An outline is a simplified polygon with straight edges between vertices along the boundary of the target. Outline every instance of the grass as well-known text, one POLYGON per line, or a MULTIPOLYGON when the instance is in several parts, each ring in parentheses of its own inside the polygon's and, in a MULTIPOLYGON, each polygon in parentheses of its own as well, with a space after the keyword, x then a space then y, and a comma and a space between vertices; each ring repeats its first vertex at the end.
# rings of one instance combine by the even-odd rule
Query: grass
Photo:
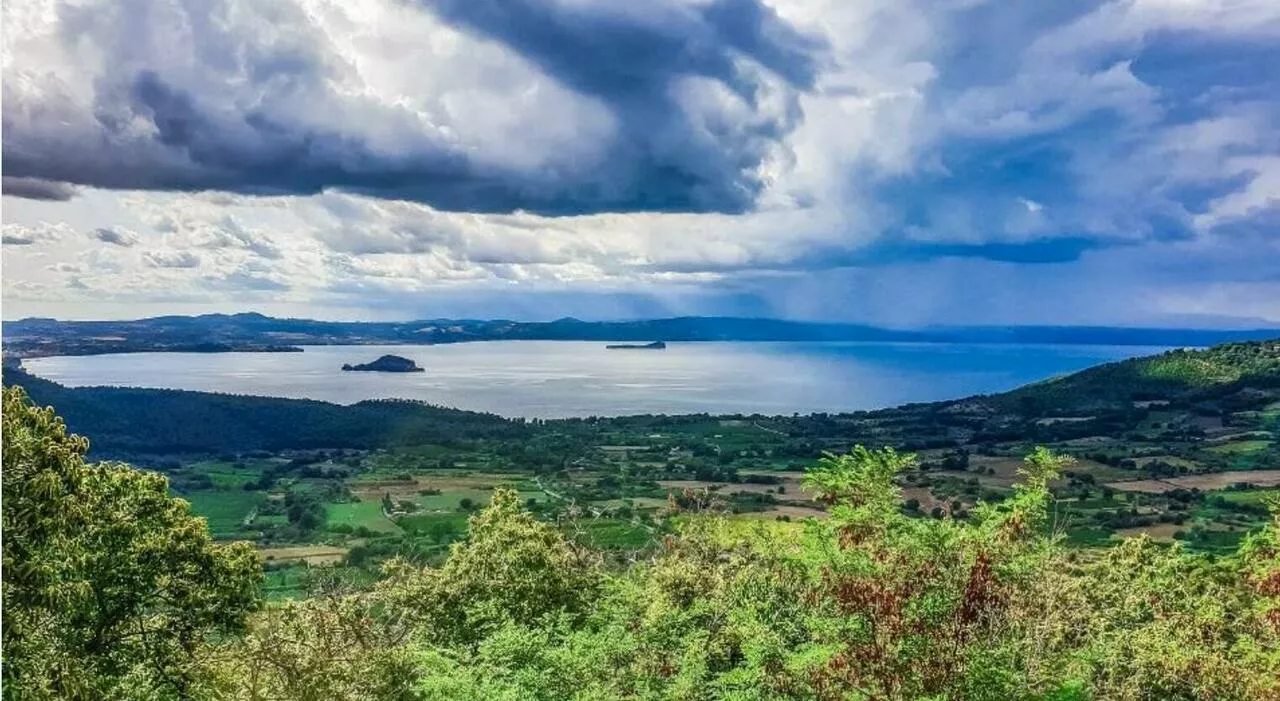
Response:
POLYGON ((1275 402, 1264 407, 1260 413, 1260 417, 1265 425, 1274 425, 1280 428, 1280 402, 1275 402))
POLYGON ((1242 455, 1249 455, 1264 451, 1272 444, 1267 440, 1246 440, 1236 442, 1220 444, 1208 448, 1209 451, 1220 454, 1237 456, 1242 455))
POLYGON ((186 469, 192 474, 206 474, 215 486, 221 489, 242 489, 246 483, 257 481, 261 476, 263 469, 261 465, 249 463, 242 463, 243 467, 238 467, 233 463, 222 461, 211 460, 193 463, 186 469))
POLYGON ((1225 491, 1216 494, 1226 500, 1235 504, 1250 505, 1265 505, 1269 499, 1280 499, 1280 488, 1272 488, 1270 489, 1260 489, 1233 491, 1225 491))
POLYGON ((397 525, 382 514, 382 504, 378 501, 369 500, 357 502, 325 505, 328 525, 346 524, 354 528, 364 527, 372 531, 388 533, 397 532, 399 529, 397 525))
POLYGON ((1105 528, 1093 527, 1082 527, 1068 530, 1065 535, 1067 544, 1072 547, 1105 547, 1115 544, 1112 539, 1113 531, 1105 528))
POLYGON ((1228 555, 1236 551, 1248 531, 1243 530, 1227 531, 1214 530, 1202 532, 1195 536, 1189 535, 1183 541, 1189 549, 1197 551, 1220 555, 1228 555))
POLYGON ((208 522, 210 531, 216 539, 233 537, 241 531, 244 518, 265 499, 261 493, 251 493, 235 490, 201 490, 179 495, 190 502, 194 514, 204 517, 208 522))
POLYGON ((590 547, 603 550, 632 550, 642 548, 651 542, 653 535, 648 529, 631 522, 613 519, 595 519, 581 521, 575 524, 578 530, 571 534, 580 538, 590 547))
POLYGON ((457 509, 462 499, 467 498, 477 505, 487 504, 492 496, 492 492, 488 490, 473 489, 445 490, 441 494, 433 495, 419 495, 411 499, 425 511, 451 511, 457 509))
POLYGON ((464 534, 467 530, 469 513, 454 512, 452 513, 413 514, 402 517, 398 520, 399 526, 407 532, 416 535, 427 535, 438 541, 442 540, 447 536, 464 534))
POLYGON ((262 590, 268 601, 281 601, 306 597, 310 581, 309 570, 304 564, 295 566, 271 569, 264 572, 262 590))

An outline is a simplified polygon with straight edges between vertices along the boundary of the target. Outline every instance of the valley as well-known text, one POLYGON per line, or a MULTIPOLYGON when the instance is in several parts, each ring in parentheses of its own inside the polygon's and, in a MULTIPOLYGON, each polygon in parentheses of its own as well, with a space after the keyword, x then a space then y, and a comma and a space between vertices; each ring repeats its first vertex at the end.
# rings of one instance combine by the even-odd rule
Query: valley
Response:
POLYGON ((514 489, 527 509, 583 544, 624 559, 650 547, 685 520, 714 514, 748 522, 794 523, 827 515, 800 483, 804 473, 823 453, 845 453, 855 445, 890 446, 917 455, 915 467, 899 475, 907 515, 965 520, 977 504, 1007 498, 1027 453, 1040 445, 1076 459, 1051 486, 1054 499, 1050 528, 1074 547, 1102 547, 1139 533, 1208 553, 1226 553, 1269 519, 1266 503, 1280 493, 1280 343, 1272 341, 1168 353, 1109 364, 1001 394, 864 412, 786 416, 740 415, 650 415, 552 420, 514 420, 405 402, 366 402, 344 407, 319 402, 121 388, 66 388, 11 369, 5 383, 23 385, 37 403, 55 405, 73 430, 89 437, 94 453, 165 473, 175 494, 189 501, 219 540, 249 540, 259 547, 268 573, 265 589, 273 597, 303 595, 317 571, 371 583, 381 562, 397 556, 422 564, 438 563, 466 532, 468 518, 485 507, 496 488, 514 489), (127 413, 142 419, 123 424, 116 418, 127 413))

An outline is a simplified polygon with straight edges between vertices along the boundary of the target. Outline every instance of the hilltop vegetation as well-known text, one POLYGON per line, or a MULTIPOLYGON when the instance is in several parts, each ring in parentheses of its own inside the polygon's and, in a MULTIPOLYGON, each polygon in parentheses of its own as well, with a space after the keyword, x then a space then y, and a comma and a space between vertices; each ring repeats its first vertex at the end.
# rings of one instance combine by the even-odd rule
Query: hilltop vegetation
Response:
MULTIPOLYGON (((1085 558, 1063 547, 1052 531, 1055 499, 1050 486, 1073 467, 1071 459, 1041 448, 1030 451, 1009 497, 975 504, 965 517, 916 518, 905 509, 899 478, 918 462, 910 453, 860 448, 822 459, 805 475, 804 486, 831 515, 805 524, 740 521, 695 510, 674 516, 669 534, 633 558, 619 561, 566 535, 564 529, 529 512, 517 492, 500 488, 436 565, 390 560, 371 583, 325 580, 304 600, 264 605, 251 595, 258 575, 243 547, 215 545, 182 501, 163 497, 163 478, 119 466, 85 464, 85 443, 11 387, 4 396, 5 699, 219 699, 358 700, 765 699, 1264 700, 1280 695, 1280 517, 1223 557, 1196 555, 1140 537, 1085 558)), ((310 508, 296 497, 287 508, 305 516, 310 508)))
POLYGON ((1038 413, 1058 412, 1063 413, 1123 407, 1127 403, 1146 401, 1164 401, 1185 404, 1220 400, 1247 388, 1262 393, 1253 397, 1244 396, 1235 398, 1262 406, 1275 389, 1280 388, 1280 340, 1227 344, 1203 350, 1175 350, 1155 356, 1128 359, 1022 388, 999 397, 1003 404, 1038 413))

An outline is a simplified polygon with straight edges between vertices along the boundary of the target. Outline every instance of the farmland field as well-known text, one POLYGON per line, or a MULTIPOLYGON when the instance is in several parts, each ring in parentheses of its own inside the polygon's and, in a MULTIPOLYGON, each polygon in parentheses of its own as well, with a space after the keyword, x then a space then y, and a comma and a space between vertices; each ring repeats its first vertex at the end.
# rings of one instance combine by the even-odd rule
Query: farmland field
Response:
POLYGON ((1179 488, 1206 491, 1223 489, 1237 483, 1248 483, 1258 486, 1280 486, 1280 469, 1266 470, 1236 471, 1174 477, 1109 483, 1107 486, 1118 490, 1136 492, 1162 493, 1179 488))

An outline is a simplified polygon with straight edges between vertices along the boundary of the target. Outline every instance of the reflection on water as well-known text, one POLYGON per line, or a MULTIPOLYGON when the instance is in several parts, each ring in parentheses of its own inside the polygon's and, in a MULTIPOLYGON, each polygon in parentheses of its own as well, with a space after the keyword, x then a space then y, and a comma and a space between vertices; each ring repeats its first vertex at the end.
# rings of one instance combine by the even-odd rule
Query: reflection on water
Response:
POLYGON ((774 414, 851 411, 995 392, 1112 360, 1160 352, 1162 348, 1127 346, 843 343, 669 343, 666 350, 610 351, 593 342, 506 341, 428 346, 312 346, 303 353, 248 353, 202 354, 156 353, 30 359, 23 363, 34 374, 70 386, 105 385, 138 386, 315 399, 346 404, 373 398, 404 398, 504 415, 542 418, 649 413, 751 413, 774 414), (399 374, 341 372, 342 363, 368 362, 387 352, 413 359, 427 372, 399 374))

